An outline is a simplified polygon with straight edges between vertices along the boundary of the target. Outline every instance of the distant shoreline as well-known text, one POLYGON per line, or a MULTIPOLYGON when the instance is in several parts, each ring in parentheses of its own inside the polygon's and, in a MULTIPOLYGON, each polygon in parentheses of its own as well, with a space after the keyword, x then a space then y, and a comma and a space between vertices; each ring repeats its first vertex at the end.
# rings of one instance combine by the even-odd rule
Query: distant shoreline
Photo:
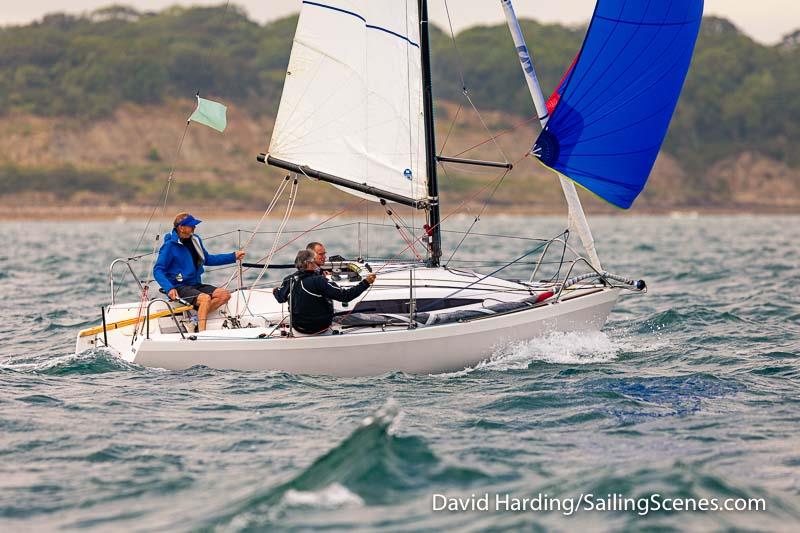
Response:
MULTIPOLYGON (((108 221, 136 219, 147 219, 152 214, 152 208, 108 206, 99 207, 87 206, 0 206, 0 222, 19 221, 108 221)), ((656 216, 694 217, 705 216, 763 216, 800 215, 796 207, 766 206, 705 206, 701 207, 687 206, 677 206, 661 209, 653 209, 649 207, 634 208, 627 210, 618 210, 611 208, 595 210, 590 207, 586 209, 588 216, 656 216)), ((512 207, 504 206, 496 211, 492 210, 482 215, 486 217, 499 216, 526 217, 549 217, 565 215, 565 210, 558 208, 542 208, 538 206, 526 206, 512 207)), ((248 209, 216 209, 198 205, 195 210, 205 218, 218 220, 235 219, 258 219, 263 215, 263 211, 248 209)), ((301 206, 295 209, 293 218, 327 217, 334 213, 340 206, 332 205, 324 209, 301 206)), ((452 216, 463 217, 473 217, 472 213, 467 211, 452 216)), ((271 218, 276 219, 283 216, 283 212, 273 212, 271 218)), ((160 213, 156 213, 156 217, 160 218, 160 213)))

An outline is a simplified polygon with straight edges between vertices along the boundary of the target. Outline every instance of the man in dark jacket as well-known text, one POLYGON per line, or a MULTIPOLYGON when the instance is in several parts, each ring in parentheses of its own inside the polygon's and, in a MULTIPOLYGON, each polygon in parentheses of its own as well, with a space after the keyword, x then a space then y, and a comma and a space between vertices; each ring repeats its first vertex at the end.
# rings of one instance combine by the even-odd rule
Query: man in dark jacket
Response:
POLYGON ((214 266, 230 264, 242 259, 246 253, 241 250, 226 254, 209 254, 198 235, 193 234, 196 227, 201 221, 184 212, 175 216, 173 232, 165 235, 153 273, 155 279, 172 300, 182 298, 194 304, 198 311, 198 330, 203 331, 206 327, 207 315, 228 302, 231 294, 225 289, 202 283, 201 276, 204 271, 204 265, 214 266))
POLYGON ((298 253, 295 262, 297 272, 285 278, 281 286, 274 289, 273 293, 276 299, 280 303, 290 302, 291 323, 293 328, 302 334, 323 334, 328 331, 332 323, 334 311, 332 300, 348 302, 358 297, 374 283, 376 275, 372 273, 367 276, 357 285, 348 289, 341 288, 333 284, 324 276, 319 273, 316 261, 316 254, 306 248, 298 253))

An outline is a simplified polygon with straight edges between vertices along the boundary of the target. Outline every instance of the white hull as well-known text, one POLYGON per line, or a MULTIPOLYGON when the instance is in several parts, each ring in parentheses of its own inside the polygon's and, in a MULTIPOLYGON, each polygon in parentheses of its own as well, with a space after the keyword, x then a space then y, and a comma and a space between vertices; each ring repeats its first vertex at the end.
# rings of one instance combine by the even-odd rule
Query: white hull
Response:
MULTIPOLYGON (((498 346, 510 342, 530 339, 555 331, 598 330, 604 325, 621 289, 594 285, 572 290, 568 294, 531 308, 464 321, 411 328, 404 326, 347 328, 337 335, 302 337, 278 336, 274 326, 280 319, 282 309, 268 293, 251 293, 248 309, 254 312, 243 329, 223 329, 221 316, 209 321, 209 330, 195 335, 163 332, 159 329, 172 319, 151 320, 149 337, 141 332, 133 340, 133 326, 108 332, 108 348, 127 361, 144 366, 171 369, 183 369, 199 365, 220 369, 285 371, 290 373, 355 377, 377 375, 395 371, 411 373, 436 373, 461 370, 489 358, 498 346)), ((440 287, 475 279, 472 273, 436 270, 418 272, 417 280, 428 287, 416 291, 440 297, 451 292, 453 287, 440 287)), ((409 293, 398 284, 409 275, 403 271, 379 278, 374 302, 409 293)), ((477 298, 502 285, 518 290, 521 285, 492 278, 461 292, 477 298)), ((102 332, 89 337, 79 335, 76 351, 103 345, 102 332)), ((115 307, 111 312, 127 318, 136 308, 132 304, 115 307)), ((518 300, 520 296, 509 291, 501 294, 509 301, 518 300)), ((240 297, 228 306, 235 312, 235 307, 244 308, 240 297)))
POLYGON ((504 343, 532 338, 554 331, 599 330, 604 324, 618 296, 618 289, 613 289, 535 309, 463 323, 448 324, 433 327, 369 333, 315 337, 222 340, 218 339, 175 342, 151 340, 143 341, 133 359, 135 364, 172 369, 183 369, 198 365, 221 369, 256 370, 279 370, 291 373, 351 377, 378 375, 394 371, 413 373, 437 373, 460 370, 475 365, 491 356, 494 348, 504 343))

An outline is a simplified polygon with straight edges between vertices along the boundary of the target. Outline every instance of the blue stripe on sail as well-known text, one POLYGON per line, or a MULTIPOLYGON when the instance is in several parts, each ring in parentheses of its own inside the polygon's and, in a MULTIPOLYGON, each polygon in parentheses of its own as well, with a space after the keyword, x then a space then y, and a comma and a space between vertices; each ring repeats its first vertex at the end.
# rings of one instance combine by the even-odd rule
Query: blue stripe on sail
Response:
POLYGON ((366 28, 381 31, 399 38, 407 42, 413 46, 419 48, 419 44, 416 43, 404 36, 386 28, 369 24, 366 19, 358 13, 321 3, 305 0, 301 3, 309 5, 323 8, 343 13, 357 18, 365 23, 366 28))
POLYGON ((691 20, 676 22, 660 23, 662 22, 643 22, 631 20, 626 20, 618 19, 596 15, 595 18, 611 22, 623 24, 627 24, 639 26, 664 26, 668 27, 673 26, 683 26, 697 23, 700 19, 699 17, 691 20))
POLYGON ((366 26, 367 28, 382 31, 389 34, 397 37, 407 42, 413 46, 419 48, 419 45, 406 37, 402 35, 385 28, 373 25, 367 24, 366 26))
POLYGON ((301 3, 305 4, 320 7, 347 14, 355 17, 361 20, 366 24, 367 23, 366 19, 362 16, 354 12, 342 9, 337 7, 319 3, 305 0, 301 3))

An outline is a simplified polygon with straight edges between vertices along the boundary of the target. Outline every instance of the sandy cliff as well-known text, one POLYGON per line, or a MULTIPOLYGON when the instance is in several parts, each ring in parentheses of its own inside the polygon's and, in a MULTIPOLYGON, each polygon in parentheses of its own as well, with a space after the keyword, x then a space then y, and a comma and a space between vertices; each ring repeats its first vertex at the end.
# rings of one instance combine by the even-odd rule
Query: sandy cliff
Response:
MULTIPOLYGON (((44 209, 75 210, 100 207, 112 213, 121 206, 133 211, 153 204, 170 169, 193 103, 184 101, 156 107, 124 105, 110 118, 98 121, 13 115, 0 122, 0 167, 57 172, 66 165, 107 176, 116 186, 102 192, 63 181, 46 190, 0 190, 0 203, 8 214, 44 209)), ((229 129, 223 134, 193 123, 189 128, 175 166, 176 194, 195 205, 200 204, 221 210, 260 209, 272 195, 283 173, 255 162, 256 153, 266 151, 272 125, 271 118, 249 116, 235 106, 229 106, 229 129)), ((677 210, 800 212, 800 171, 756 153, 743 153, 737 157, 716 163, 702 176, 690 175, 673 156, 661 154, 646 190, 635 206, 640 211, 662 212, 677 210)), ((496 140, 485 142, 491 137, 475 114, 448 104, 438 109, 438 148, 448 155, 456 155, 470 147, 485 143, 461 156, 497 160, 507 159, 516 165, 492 199, 492 210, 531 213, 559 212, 563 207, 560 191, 553 175, 525 155, 538 129, 529 119, 488 112, 483 117, 496 140)), ((450 204, 469 197, 499 175, 497 171, 450 165, 441 174, 441 187, 450 204)), ((308 207, 348 203, 349 197, 321 183, 303 184, 298 205, 308 207)), ((595 212, 619 211, 583 191, 588 210, 595 212)))

